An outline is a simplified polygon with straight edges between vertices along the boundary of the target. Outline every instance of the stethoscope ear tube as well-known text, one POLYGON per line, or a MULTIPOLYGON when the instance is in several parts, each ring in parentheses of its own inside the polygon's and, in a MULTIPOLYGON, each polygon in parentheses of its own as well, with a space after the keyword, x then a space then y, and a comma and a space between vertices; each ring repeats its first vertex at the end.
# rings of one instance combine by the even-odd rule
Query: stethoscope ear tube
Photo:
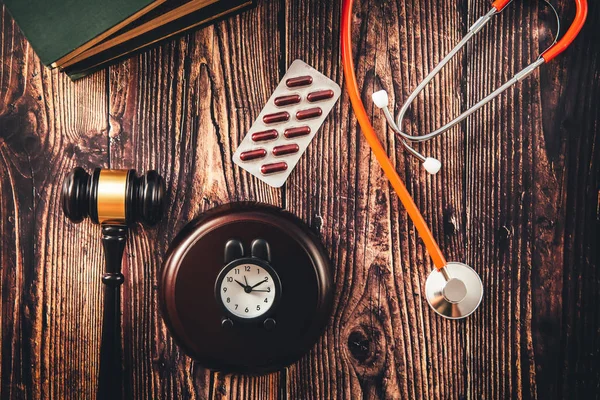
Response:
POLYGON ((496 9, 498 13, 499 12, 502 11, 506 6, 512 2, 512 0, 496 0, 492 3, 492 7, 496 9))
POLYGON ((543 59, 547 62, 549 62, 567 49, 579 34, 583 27, 587 18, 588 12, 588 5, 587 0, 575 0, 576 6, 576 14, 573 22, 565 34, 561 39, 542 54, 543 59))
MULTIPOLYGON (((396 121, 389 111, 389 101, 387 93, 383 90, 373 94, 373 100, 376 106, 384 112, 388 124, 401 139, 401 143, 409 153, 425 164, 426 157, 412 147, 410 143, 415 142, 424 142, 432 139, 442 134, 463 121, 508 89, 530 75, 543 64, 551 60, 567 48, 573 41, 584 25, 587 15, 587 0, 576 0, 577 12, 574 21, 562 39, 558 40, 559 32, 550 47, 540 54, 539 58, 516 74, 508 81, 454 119, 434 131, 424 134, 407 134, 403 128, 403 121, 408 110, 413 102, 422 91, 438 74, 442 69, 489 21, 509 4, 509 0, 500 0, 493 3, 491 10, 480 18, 471 26, 466 34, 442 60, 433 68, 410 95, 401 108, 396 121)), ((556 10, 548 0, 544 0, 554 13, 556 17, 559 31, 560 31, 560 19, 556 10)), ((437 168, 430 168, 424 164, 427 171, 431 173, 437 168)))

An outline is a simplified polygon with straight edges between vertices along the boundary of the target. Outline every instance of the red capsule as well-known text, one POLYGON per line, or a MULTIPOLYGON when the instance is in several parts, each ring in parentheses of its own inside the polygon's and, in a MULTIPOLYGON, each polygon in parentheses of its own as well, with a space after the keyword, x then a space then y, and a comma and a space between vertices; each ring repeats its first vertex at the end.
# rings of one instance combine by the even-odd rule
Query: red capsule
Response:
POLYGON ((323 90, 319 91, 313 92, 307 96, 307 100, 310 102, 315 102, 323 100, 333 98, 334 94, 333 90, 323 90))
POLYGON ((311 131, 310 127, 306 126, 301 126, 303 127, 298 127, 286 129, 284 132, 284 136, 288 139, 307 135, 311 133, 311 131))
POLYGON ((266 175, 284 171, 287 170, 288 166, 286 162, 277 162, 279 163, 266 164, 261 167, 261 172, 266 175))
POLYGON ((301 96, 296 94, 292 95, 290 95, 277 97, 274 101, 275 105, 278 106, 285 106, 299 103, 301 100, 301 96))
POLYGON ((255 149, 257 150, 253 150, 242 152, 240 155, 240 159, 243 161, 248 161, 263 158, 267 155, 267 151, 264 149, 255 149))
POLYGON ((263 118, 263 122, 266 124, 270 124, 280 122, 288 121, 290 117, 289 113, 285 111, 281 112, 265 115, 263 118))
POLYGON ((277 130, 271 129, 273 130, 270 130, 258 132, 253 133, 251 137, 254 142, 259 142, 264 141, 273 140, 278 138, 278 134, 277 130))
POLYGON ((319 117, 322 115, 322 111, 320 107, 316 107, 314 108, 303 110, 301 110, 296 113, 296 118, 299 120, 303 120, 312 118, 319 117))
POLYGON ((286 81, 286 85, 291 88, 310 85, 313 81, 313 78, 310 76, 299 76, 301 77, 296 77, 287 79, 286 81))
POLYGON ((272 149, 273 154, 276 156, 281 156, 295 153, 299 151, 299 146, 296 144, 288 144, 290 145, 285 145, 277 146, 272 149))

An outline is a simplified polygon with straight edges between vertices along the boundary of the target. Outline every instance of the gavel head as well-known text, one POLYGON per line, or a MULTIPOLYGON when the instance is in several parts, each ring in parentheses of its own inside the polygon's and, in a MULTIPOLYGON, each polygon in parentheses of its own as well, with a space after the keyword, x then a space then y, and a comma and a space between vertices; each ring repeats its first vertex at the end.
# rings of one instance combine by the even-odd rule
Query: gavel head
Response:
POLYGON ((145 175, 138 177, 135 170, 115 170, 96 168, 90 176, 83 168, 76 167, 67 176, 62 187, 62 204, 65 215, 72 221, 77 223, 88 217, 96 224, 111 225, 130 225, 139 222, 147 226, 152 226, 159 222, 163 214, 165 191, 164 179, 155 171, 148 171, 145 175))

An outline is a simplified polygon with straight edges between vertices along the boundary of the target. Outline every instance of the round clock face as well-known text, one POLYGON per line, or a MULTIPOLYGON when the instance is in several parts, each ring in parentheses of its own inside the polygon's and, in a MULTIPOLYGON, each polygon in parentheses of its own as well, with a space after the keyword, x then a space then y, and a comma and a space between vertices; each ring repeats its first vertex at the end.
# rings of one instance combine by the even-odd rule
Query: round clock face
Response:
POLYGON ((242 319, 252 319, 260 317, 268 312, 271 308, 276 300, 277 292, 276 278, 265 267, 252 263, 244 263, 231 267, 227 272, 226 270, 218 288, 220 294, 220 298, 225 309, 233 315, 242 319))

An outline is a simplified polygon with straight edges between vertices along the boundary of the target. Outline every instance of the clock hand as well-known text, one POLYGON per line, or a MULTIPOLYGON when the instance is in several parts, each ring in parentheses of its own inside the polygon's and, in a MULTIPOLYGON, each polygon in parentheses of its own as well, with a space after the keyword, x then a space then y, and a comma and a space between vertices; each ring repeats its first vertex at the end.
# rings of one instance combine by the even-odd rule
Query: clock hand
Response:
POLYGON ((258 286, 268 281, 268 278, 265 278, 264 280, 252 286, 251 285, 251 289, 253 289, 258 286))
POLYGON ((248 285, 245 285, 237 280, 233 280, 245 289, 247 286, 248 285))
POLYGON ((246 287, 249 287, 250 286, 247 281, 245 274, 244 276, 244 280, 246 284, 246 287))
POLYGON ((252 290, 252 292, 271 292, 268 290, 261 290, 255 289, 257 290, 252 290))

